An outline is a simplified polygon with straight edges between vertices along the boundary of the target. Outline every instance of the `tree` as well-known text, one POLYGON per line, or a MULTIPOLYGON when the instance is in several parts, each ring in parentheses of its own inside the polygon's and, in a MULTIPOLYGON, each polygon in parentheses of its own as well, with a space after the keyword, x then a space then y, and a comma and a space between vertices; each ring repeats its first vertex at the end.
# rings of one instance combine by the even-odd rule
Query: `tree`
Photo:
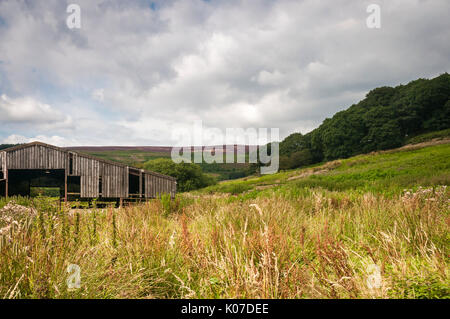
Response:
POLYGON ((199 165, 191 163, 185 163, 183 162, 178 164, 174 163, 171 159, 163 158, 147 161, 144 165, 144 169, 145 169, 167 175, 177 178, 177 189, 181 192, 189 191, 205 187, 216 183, 216 180, 214 178, 204 174, 199 165))
POLYGON ((313 163, 313 157, 311 152, 310 149, 304 149, 302 150, 294 153, 290 156, 291 164, 291 168, 295 168, 309 165, 313 163))
POLYGON ((301 133, 293 133, 284 139, 280 144, 280 155, 285 155, 289 156, 293 153, 304 149, 310 148, 310 136, 306 135, 302 135, 301 133))
POLYGON ((290 157, 289 156, 281 155, 279 158, 279 168, 282 170, 291 169, 292 167, 292 162, 290 157))

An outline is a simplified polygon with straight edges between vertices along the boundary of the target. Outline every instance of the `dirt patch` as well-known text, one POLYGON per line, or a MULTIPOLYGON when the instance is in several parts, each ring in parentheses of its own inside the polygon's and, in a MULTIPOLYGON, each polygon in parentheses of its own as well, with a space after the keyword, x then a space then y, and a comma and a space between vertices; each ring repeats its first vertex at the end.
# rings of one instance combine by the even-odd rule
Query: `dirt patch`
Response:
POLYGON ((340 160, 336 160, 327 163, 321 166, 313 168, 310 169, 301 173, 301 174, 289 177, 287 180, 290 181, 307 177, 313 175, 318 175, 323 174, 335 169, 341 165, 341 161, 340 160))
POLYGON ((372 155, 390 153, 394 153, 399 151, 408 150, 412 150, 424 148, 429 146, 433 146, 437 145, 446 144, 450 143, 450 138, 436 138, 429 141, 413 144, 408 144, 403 146, 399 148, 381 151, 375 151, 368 154, 368 155, 372 155))
POLYGON ((328 172, 328 170, 323 170, 315 171, 312 170, 304 172, 302 174, 289 177, 287 180, 290 181, 299 179, 307 177, 313 175, 317 175, 322 174, 326 172, 328 172))
POLYGON ((450 138, 436 138, 429 141, 413 144, 408 144, 404 146, 399 148, 400 150, 405 149, 416 149, 435 145, 446 144, 450 143, 450 138))

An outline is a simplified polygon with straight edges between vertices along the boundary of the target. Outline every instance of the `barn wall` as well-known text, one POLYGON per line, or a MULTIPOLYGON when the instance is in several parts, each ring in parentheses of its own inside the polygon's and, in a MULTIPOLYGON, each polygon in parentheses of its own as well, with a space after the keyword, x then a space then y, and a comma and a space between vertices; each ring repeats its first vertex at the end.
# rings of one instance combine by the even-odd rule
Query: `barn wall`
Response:
POLYGON ((100 173, 102 177, 102 196, 106 197, 125 198, 129 196, 128 191, 129 190, 128 185, 129 181, 128 176, 128 167, 113 165, 108 163, 100 162, 100 173))
POLYGON ((155 198, 156 196, 156 186, 155 181, 156 179, 154 175, 146 174, 145 175, 145 195, 146 197, 155 198))
POLYGON ((6 164, 6 153, 4 152, 0 152, 0 171, 3 172, 3 176, 5 176, 6 164))
POLYGON ((8 169, 66 169, 68 162, 68 153, 39 145, 31 145, 31 146, 24 148, 14 150, 6 153, 6 163, 8 169))
POLYGON ((147 197, 153 197, 152 194, 153 187, 151 177, 151 175, 145 174, 143 174, 144 183, 145 185, 144 196, 147 197))
POLYGON ((80 197, 85 198, 94 198, 99 196, 99 187, 100 165, 100 161, 86 157, 73 153, 73 173, 70 175, 77 176, 81 176, 80 181, 80 193, 81 191, 80 197))
POLYGON ((159 176, 151 174, 144 174, 145 178, 145 196, 151 198, 155 198, 159 197, 163 193, 169 194, 174 198, 176 191, 176 184, 174 180, 169 179, 159 176))

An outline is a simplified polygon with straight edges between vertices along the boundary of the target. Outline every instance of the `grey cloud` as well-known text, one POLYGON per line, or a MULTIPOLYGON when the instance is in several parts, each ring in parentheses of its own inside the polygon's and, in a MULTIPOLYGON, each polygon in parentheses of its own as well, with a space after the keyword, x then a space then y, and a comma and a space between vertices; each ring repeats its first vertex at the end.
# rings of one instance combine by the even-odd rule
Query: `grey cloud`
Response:
POLYGON ((319 125, 322 120, 360 100, 370 90, 377 86, 405 83, 419 77, 432 77, 450 70, 450 44, 448 40, 450 2, 444 0, 422 1, 378 1, 382 11, 382 29, 372 30, 366 27, 366 8, 372 1, 342 1, 325 2, 312 0, 252 1, 157 1, 156 10, 152 10, 147 1, 77 1, 82 10, 82 29, 70 30, 65 27, 65 4, 55 0, 32 2, 0 1, 0 15, 5 18, 6 26, 0 26, 0 76, 0 93, 28 98, 39 97, 43 104, 60 98, 65 103, 51 103, 54 113, 62 112, 74 120, 68 128, 45 126, 46 132, 42 132, 42 126, 11 126, 3 139, 11 135, 30 137, 40 135, 61 137, 61 143, 108 144, 171 144, 171 127, 201 119, 206 127, 280 127, 282 137, 296 131, 306 132, 319 125))

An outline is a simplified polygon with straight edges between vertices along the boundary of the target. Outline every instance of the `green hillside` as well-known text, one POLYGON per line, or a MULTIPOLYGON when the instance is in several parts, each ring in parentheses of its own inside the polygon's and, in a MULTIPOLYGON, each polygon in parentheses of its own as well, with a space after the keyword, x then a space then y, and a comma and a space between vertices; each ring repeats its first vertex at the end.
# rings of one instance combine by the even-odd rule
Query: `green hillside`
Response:
POLYGON ((131 150, 100 150, 96 151, 82 151, 87 154, 108 160, 119 162, 132 166, 141 167, 143 163, 152 160, 160 158, 170 158, 170 152, 155 152, 151 151, 131 150))
POLYGON ((314 188, 318 187, 333 191, 354 190, 363 192, 372 191, 392 194, 401 192, 404 188, 421 186, 450 185, 450 141, 446 139, 441 141, 429 142, 427 147, 410 145, 403 148, 386 151, 381 151, 372 153, 310 166, 306 168, 282 171, 276 174, 224 182, 200 191, 208 193, 230 193, 235 194, 246 193, 245 196, 253 196, 270 188, 279 187, 300 188, 307 187, 314 188), (439 145, 431 145, 435 143, 443 143, 439 145))

